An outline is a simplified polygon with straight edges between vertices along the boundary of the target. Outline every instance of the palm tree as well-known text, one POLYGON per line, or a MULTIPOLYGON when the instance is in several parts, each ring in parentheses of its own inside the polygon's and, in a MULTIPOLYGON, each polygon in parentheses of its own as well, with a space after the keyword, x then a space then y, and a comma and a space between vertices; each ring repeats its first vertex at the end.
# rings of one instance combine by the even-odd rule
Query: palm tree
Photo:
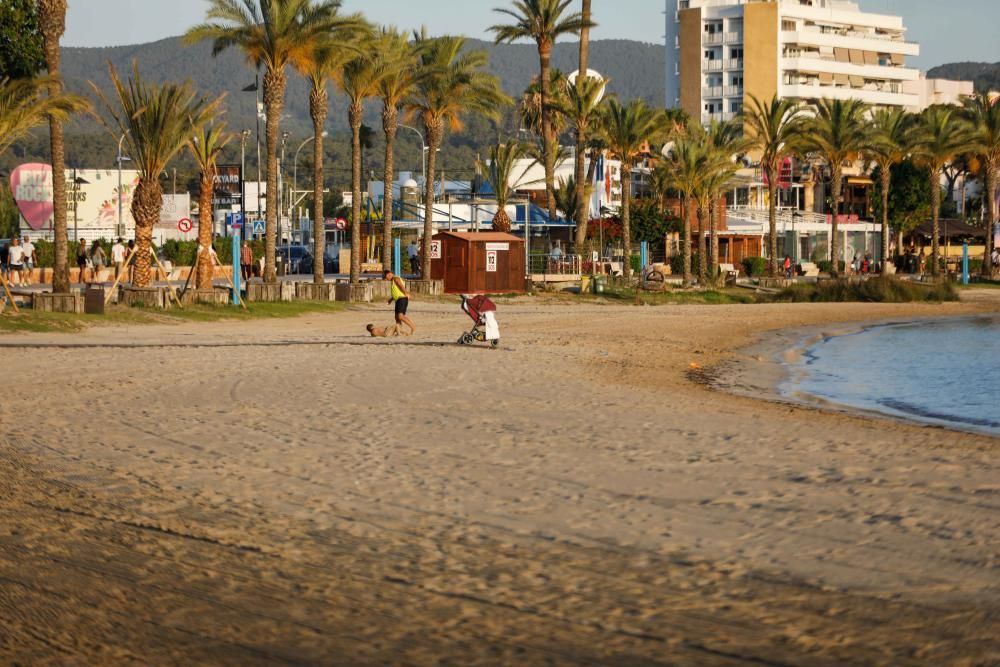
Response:
POLYGON ((933 226, 931 275, 935 276, 939 274, 941 179, 943 170, 946 165, 969 146, 970 140, 966 125, 954 109, 941 106, 931 106, 920 115, 918 129, 913 146, 914 154, 922 164, 930 170, 931 190, 931 209, 933 226))
POLYGON ((394 30, 384 30, 377 41, 377 57, 383 71, 379 79, 378 91, 383 104, 382 117, 382 125, 385 138, 383 220, 383 257, 387 258, 392 256, 393 232, 393 204, 394 148, 398 130, 400 109, 406 99, 412 95, 423 73, 417 66, 418 54, 414 45, 410 43, 406 35, 394 30))
POLYGON ((213 208, 213 199, 217 169, 218 158, 225 147, 233 138, 232 134, 226 132, 224 124, 206 125, 192 128, 196 134, 187 145, 200 170, 199 218, 198 235, 199 254, 197 256, 196 285, 197 289, 212 289, 214 269, 210 249, 212 244, 213 208))
POLYGON ((266 111, 267 192, 270 199, 266 211, 266 229, 264 281, 271 284, 276 281, 275 255, 278 215, 274 197, 278 191, 278 149, 281 118, 287 82, 286 65, 307 62, 317 46, 333 32, 350 29, 357 21, 354 16, 343 17, 338 14, 341 0, 210 0, 207 18, 210 22, 193 27, 183 36, 184 43, 191 44, 208 39, 213 40, 213 56, 231 47, 239 47, 255 67, 264 69, 263 94, 266 111))
POLYGON ((530 39, 536 42, 540 62, 541 108, 541 132, 545 154, 545 172, 546 190, 550 218, 556 219, 554 163, 547 139, 551 135, 549 101, 551 97, 551 84, 550 73, 552 49, 560 36, 567 34, 578 34, 584 27, 591 27, 580 13, 567 14, 567 10, 573 0, 513 0, 513 9, 498 8, 493 11, 510 16, 514 21, 511 25, 495 25, 488 29, 496 34, 496 43, 510 43, 519 39, 530 39))
POLYGON ((683 282, 686 287, 692 284, 692 252, 691 243, 692 229, 690 216, 692 201, 701 187, 701 182, 706 171, 706 161, 705 146, 698 136, 701 129, 697 127, 689 127, 674 136, 674 140, 669 144, 664 164, 674 186, 682 194, 682 204, 681 213, 683 229, 682 240, 683 264, 683 282))
POLYGON ((325 280, 324 264, 322 260, 326 251, 326 238, 323 202, 324 127, 329 113, 329 96, 328 85, 331 80, 337 80, 343 68, 350 58, 357 56, 359 51, 354 39, 357 32, 365 27, 363 19, 357 15, 345 17, 337 29, 329 32, 322 41, 316 44, 311 55, 307 59, 296 61, 296 66, 310 83, 309 104, 314 136, 313 145, 313 258, 313 284, 323 284, 325 280))
POLYGON ((750 94, 750 104, 748 109, 744 108, 743 119, 752 148, 760 153, 760 165, 768 186, 769 228, 768 243, 769 265, 769 274, 774 277, 778 270, 777 247, 777 210, 778 184, 781 166, 785 158, 793 153, 793 142, 799 135, 802 129, 803 118, 799 104, 793 100, 780 98, 776 95, 768 101, 764 101, 750 94))
POLYGON ((663 131, 660 115, 641 100, 633 100, 628 105, 624 105, 614 98, 609 98, 606 110, 602 115, 601 132, 612 156, 621 162, 622 200, 622 233, 625 252, 624 271, 626 278, 631 277, 631 236, 630 221, 632 168, 637 165, 641 156, 640 152, 646 143, 656 141, 663 131))
MULTIPOLYGON (((584 182, 584 164, 587 139, 585 134, 581 134, 578 127, 576 136, 577 142, 575 156, 574 174, 575 184, 577 190, 576 197, 579 207, 576 214, 577 225, 576 240, 578 249, 586 241, 587 229, 589 222, 589 208, 587 191, 589 184, 584 182)), ((597 25, 592 22, 592 0, 582 0, 582 10, 581 15, 584 25, 580 31, 579 58, 579 71, 578 80, 588 80, 589 62, 590 28, 597 25)))
POLYGON ((345 65, 337 83, 348 98, 348 113, 349 123, 352 133, 352 209, 351 232, 352 237, 350 279, 353 285, 360 281, 361 252, 362 174, 362 125, 364 104, 365 100, 378 95, 381 75, 382 71, 373 53, 366 53, 355 58, 345 65))
MULTIPOLYGON (((51 159, 53 171, 53 212, 54 254, 53 293, 68 293, 70 289, 68 258, 67 204, 65 175, 65 150, 63 124, 58 114, 49 117, 51 159)), ((50 97, 57 97, 62 91, 62 83, 59 77, 61 60, 60 40, 65 31, 65 21, 67 9, 67 0, 38 0, 38 13, 39 29, 42 35, 45 58, 49 78, 47 82, 50 97)))
POLYGON ((13 144, 28 135, 32 129, 55 117, 61 122, 67 120, 72 113, 83 111, 90 107, 86 99, 76 95, 61 93, 55 96, 43 96, 43 91, 49 87, 49 76, 43 76, 38 78, 20 79, 0 78, 0 156, 13 144))
MULTIPOLYGON (((470 111, 494 118, 498 117, 500 109, 510 103, 509 98, 503 94, 496 76, 484 71, 489 58, 483 50, 465 50, 466 38, 451 36, 431 38, 422 33, 415 35, 416 46, 420 54, 420 67, 423 72, 414 94, 409 98, 405 106, 408 115, 419 117, 424 127, 428 145, 423 248, 423 256, 428 259, 431 254, 431 242, 433 233, 434 179, 436 167, 436 153, 444 138, 446 130, 459 131, 463 128, 462 116, 470 111)), ((422 268, 422 280, 430 280, 432 262, 424 261, 422 268)))
POLYGON ((528 147, 518 141, 505 144, 499 144, 489 147, 489 161, 478 161, 478 167, 491 187, 497 200, 498 210, 493 218, 492 225, 494 231, 511 232, 511 221, 505 209, 517 188, 527 184, 522 181, 531 165, 523 165, 520 175, 516 173, 520 162, 529 155, 528 147))
POLYGON ((881 192, 882 236, 882 256, 883 268, 888 260, 890 252, 889 243, 889 197, 891 185, 891 168, 903 161, 909 152, 909 135, 912 125, 913 117, 901 109, 882 109, 875 112, 871 122, 871 136, 866 152, 879 168, 881 192))
POLYGON ((568 119, 575 131, 577 142, 577 152, 575 159, 573 180, 576 193, 574 198, 578 207, 573 211, 566 211, 567 217, 571 215, 577 220, 576 245, 579 250, 586 241, 589 212, 589 205, 584 170, 584 153, 593 128, 594 122, 600 115, 602 98, 607 82, 580 75, 573 84, 565 82, 565 98, 558 110, 560 114, 568 119))
POLYGON ((223 97, 210 101, 203 97, 198 97, 188 84, 165 83, 161 85, 146 83, 139 74, 138 65, 134 63, 132 75, 126 84, 120 78, 113 66, 109 64, 109 72, 116 96, 116 104, 112 104, 97 85, 90 81, 91 87, 102 102, 113 123, 109 128, 115 136, 123 134, 134 164, 139 173, 139 182, 135 190, 131 208, 135 223, 136 252, 134 286, 147 288, 151 281, 151 251, 153 226, 159 221, 162 204, 162 190, 158 178, 173 157, 190 142, 192 127, 197 130, 218 114, 223 97))
POLYGON ((736 121, 731 121, 720 123, 713 121, 706 132, 705 137, 711 167, 706 176, 709 194, 710 236, 710 248, 709 259, 712 279, 718 275, 719 253, 719 241, 717 231, 717 209, 719 200, 732 183, 740 167, 737 157, 748 149, 751 143, 743 134, 742 124, 736 121))
POLYGON ((980 93, 964 101, 964 116, 970 127, 969 143, 972 152, 980 156, 983 166, 987 209, 986 214, 987 225, 986 244, 982 268, 983 275, 988 277, 993 275, 992 256, 995 226, 997 222, 996 202, 1000 169, 1000 101, 986 93, 980 93))
POLYGON ((844 165, 855 160, 870 144, 868 122, 866 118, 869 107, 858 99, 841 100, 821 99, 814 106, 812 116, 805 121, 805 132, 800 144, 803 151, 819 153, 831 172, 831 206, 832 210, 831 247, 832 275, 839 275, 839 264, 842 250, 838 230, 844 165))

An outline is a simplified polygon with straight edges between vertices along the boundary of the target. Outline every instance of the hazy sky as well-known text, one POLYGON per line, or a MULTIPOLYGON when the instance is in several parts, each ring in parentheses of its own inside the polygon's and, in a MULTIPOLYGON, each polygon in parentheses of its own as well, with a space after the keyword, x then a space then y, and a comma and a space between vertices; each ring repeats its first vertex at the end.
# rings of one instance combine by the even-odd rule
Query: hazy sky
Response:
MULTIPOLYGON (((947 62, 970 60, 1000 62, 1000 41, 996 37, 999 0, 861 0, 862 9, 885 13, 902 13, 911 39, 922 43, 922 55, 912 62, 924 69, 947 62)), ((204 18, 206 0, 69 0, 69 13, 64 44, 68 46, 106 46, 141 43, 178 35, 204 18)), ((498 21, 492 7, 506 5, 505 0, 344 0, 344 8, 350 11, 363 10, 371 20, 408 29, 427 23, 432 34, 457 33, 488 39, 485 28, 498 21)), ((593 0, 595 19, 600 25, 593 33, 593 39, 626 38, 661 44, 664 29, 663 0, 593 0)))

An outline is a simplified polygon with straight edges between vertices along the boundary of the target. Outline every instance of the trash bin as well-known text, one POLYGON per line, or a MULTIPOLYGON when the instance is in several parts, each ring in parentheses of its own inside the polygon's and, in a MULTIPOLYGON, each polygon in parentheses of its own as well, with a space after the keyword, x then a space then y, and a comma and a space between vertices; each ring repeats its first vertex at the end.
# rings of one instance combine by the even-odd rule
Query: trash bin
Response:
POLYGON ((604 276, 595 276, 591 283, 592 293, 596 295, 602 294, 605 292, 606 280, 604 276))
POLYGON ((101 286, 92 285, 88 286, 84 294, 84 310, 85 314, 103 315, 105 312, 105 288, 101 286))

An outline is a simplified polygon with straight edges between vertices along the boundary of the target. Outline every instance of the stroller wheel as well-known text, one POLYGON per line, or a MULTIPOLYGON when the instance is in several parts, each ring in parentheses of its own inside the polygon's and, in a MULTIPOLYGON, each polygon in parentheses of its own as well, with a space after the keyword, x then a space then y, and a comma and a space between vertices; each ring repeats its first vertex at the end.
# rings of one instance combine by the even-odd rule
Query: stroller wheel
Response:
POLYGON ((491 348, 495 349, 499 347, 500 341, 499 339, 492 339, 491 341, 490 339, 490 344, 491 348))
POLYGON ((469 333, 465 333, 460 340, 461 343, 466 345, 471 344, 475 341, 475 337, 469 333))

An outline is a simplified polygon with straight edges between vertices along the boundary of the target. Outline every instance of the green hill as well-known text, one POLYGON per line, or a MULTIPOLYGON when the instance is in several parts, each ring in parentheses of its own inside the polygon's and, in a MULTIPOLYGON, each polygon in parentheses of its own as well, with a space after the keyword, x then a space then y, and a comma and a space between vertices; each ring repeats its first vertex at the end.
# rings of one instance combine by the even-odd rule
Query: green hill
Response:
POLYGON ((955 80, 974 81, 976 91, 1000 91, 1000 62, 995 63, 973 62, 962 62, 942 65, 928 71, 928 77, 955 80))

